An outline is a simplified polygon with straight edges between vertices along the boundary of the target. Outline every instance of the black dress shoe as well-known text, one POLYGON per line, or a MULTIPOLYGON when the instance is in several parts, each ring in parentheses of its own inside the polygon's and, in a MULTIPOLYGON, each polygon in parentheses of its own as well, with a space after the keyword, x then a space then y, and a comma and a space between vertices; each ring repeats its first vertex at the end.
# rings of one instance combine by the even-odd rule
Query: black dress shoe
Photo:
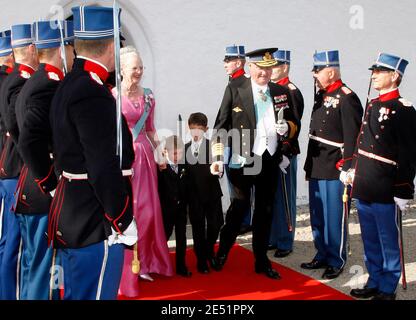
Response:
POLYGON ((192 273, 192 272, 188 270, 186 266, 182 267, 180 267, 176 269, 176 274, 177 274, 184 277, 191 277, 192 273))
POLYGON ((353 289, 350 291, 350 295, 356 298, 365 299, 370 298, 378 294, 379 292, 377 288, 370 288, 366 286, 363 287, 365 288, 359 288, 353 289))
POLYGON ((380 292, 371 299, 373 300, 394 300, 396 299, 396 295, 395 293, 391 294, 383 293, 384 292, 380 292))
POLYGON ((227 258, 227 256, 223 255, 217 255, 217 256, 211 259, 210 260, 211 267, 216 271, 220 271, 222 270, 227 258))
POLYGON ((219 271, 220 270, 217 259, 215 257, 211 257, 213 258, 208 259, 208 262, 210 266, 213 270, 219 271))
POLYGON ((277 248, 277 246, 275 245, 270 245, 269 243, 267 250, 276 250, 277 248))
POLYGON ((307 263, 303 263, 301 264, 301 268, 310 270, 315 269, 317 269, 326 268, 327 266, 326 262, 315 259, 314 258, 311 262, 307 263))
POLYGON ((278 258, 282 258, 287 256, 293 251, 291 250, 286 250, 276 249, 275 254, 274 252, 274 257, 278 258))
POLYGON ((198 272, 203 274, 207 274, 209 273, 209 269, 207 264, 206 262, 204 263, 198 263, 197 266, 197 270, 198 272))
POLYGON ((323 279, 334 279, 336 278, 342 273, 343 269, 344 268, 337 268, 332 266, 328 266, 324 272, 322 276, 323 279))
POLYGON ((259 274, 263 273, 264 274, 269 278, 278 280, 282 278, 281 277, 279 273, 277 271, 270 267, 262 268, 257 268, 256 266, 255 271, 255 272, 259 274))

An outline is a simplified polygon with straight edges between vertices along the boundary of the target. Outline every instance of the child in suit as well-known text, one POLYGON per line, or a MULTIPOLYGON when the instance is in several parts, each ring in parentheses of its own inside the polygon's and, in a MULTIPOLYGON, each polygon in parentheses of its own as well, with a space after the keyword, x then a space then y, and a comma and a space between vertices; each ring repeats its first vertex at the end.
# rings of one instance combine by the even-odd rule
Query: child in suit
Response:
POLYGON ((190 277, 192 274, 188 269, 185 262, 186 246, 186 235, 187 211, 185 197, 185 178, 186 174, 182 159, 184 151, 184 146, 182 140, 178 137, 173 135, 167 138, 164 152, 167 161, 165 169, 159 170, 158 179, 159 195, 161 203, 162 213, 166 238, 169 239, 175 227, 176 251, 176 273, 185 277, 190 277))
POLYGON ((189 208, 189 213, 193 236, 194 246, 194 251, 197 258, 197 268, 198 272, 205 274, 209 272, 208 261, 215 270, 214 250, 214 246, 217 240, 220 229, 224 222, 221 199, 222 193, 218 177, 211 174, 210 169, 210 141, 203 136, 208 129, 207 124, 208 120, 205 114, 201 113, 192 113, 188 120, 188 125, 193 139, 185 145, 185 162, 187 174, 187 193, 189 208))

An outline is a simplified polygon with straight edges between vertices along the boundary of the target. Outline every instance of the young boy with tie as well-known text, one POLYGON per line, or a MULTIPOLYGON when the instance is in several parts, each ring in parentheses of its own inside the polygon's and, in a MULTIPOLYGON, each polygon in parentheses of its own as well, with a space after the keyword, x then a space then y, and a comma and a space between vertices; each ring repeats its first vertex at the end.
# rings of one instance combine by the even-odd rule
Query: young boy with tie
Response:
POLYGON ((168 137, 165 142, 165 147, 164 152, 167 159, 166 167, 160 170, 158 174, 158 185, 162 211, 165 232, 167 240, 169 239, 175 227, 176 251, 176 273, 185 277, 190 277, 192 273, 187 269, 185 261, 186 245, 186 235, 187 211, 185 197, 185 167, 182 160, 184 151, 184 146, 182 140, 177 136, 173 135, 168 137))
POLYGON ((220 229, 224 222, 221 199, 222 193, 218 177, 210 174, 210 156, 209 151, 210 142, 204 136, 208 129, 208 120, 205 114, 201 113, 192 113, 188 120, 188 124, 192 138, 192 140, 185 145, 185 162, 187 173, 187 192, 189 207, 189 214, 192 227, 194 246, 194 251, 197 258, 197 271, 205 274, 209 272, 208 261, 215 270, 214 250, 214 246, 217 240, 220 229))

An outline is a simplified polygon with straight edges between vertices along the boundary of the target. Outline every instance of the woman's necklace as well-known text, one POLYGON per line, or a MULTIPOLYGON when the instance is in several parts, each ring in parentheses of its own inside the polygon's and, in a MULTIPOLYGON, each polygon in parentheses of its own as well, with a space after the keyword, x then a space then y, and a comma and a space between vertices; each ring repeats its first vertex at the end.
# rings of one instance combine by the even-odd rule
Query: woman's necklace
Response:
POLYGON ((134 88, 129 88, 125 90, 125 94, 136 109, 137 108, 140 106, 140 98, 139 94, 140 92, 139 87, 132 87, 134 88))

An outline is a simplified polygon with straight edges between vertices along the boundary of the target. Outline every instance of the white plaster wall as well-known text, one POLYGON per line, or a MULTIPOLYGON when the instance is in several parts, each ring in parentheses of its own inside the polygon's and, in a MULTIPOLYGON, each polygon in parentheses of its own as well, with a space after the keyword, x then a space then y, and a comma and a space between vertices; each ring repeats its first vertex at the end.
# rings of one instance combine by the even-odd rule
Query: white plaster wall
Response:
MULTIPOLYGON (((191 112, 200 111, 207 114, 212 128, 227 80, 222 64, 222 60, 225 46, 232 44, 244 44, 247 50, 271 46, 292 50, 292 62, 291 79, 302 90, 305 100, 305 111, 300 139, 303 152, 299 158, 298 187, 299 204, 307 202, 307 186, 303 177, 303 166, 307 143, 307 133, 313 96, 313 84, 311 75, 312 55, 315 50, 339 49, 343 79, 365 102, 369 76, 368 67, 380 51, 396 54, 410 61, 401 89, 402 95, 412 101, 416 100, 415 84, 416 80, 416 31, 413 26, 416 13, 416 2, 412 0, 389 1, 385 0, 291 0, 224 0, 119 0, 124 10, 122 16, 124 31, 128 43, 134 43, 142 53, 146 69, 145 85, 153 88, 157 98, 156 127, 176 130, 176 122, 179 112, 185 121, 191 112), (352 29, 350 23, 354 15, 349 12, 353 5, 359 5, 363 10, 363 29, 352 29)), ((72 4, 87 3, 99 3, 107 6, 113 1, 27 0, 6 1, 0 0, 2 11, 0 29, 4 29, 13 23, 23 23, 50 16, 49 9, 53 4, 61 4, 68 13, 72 4)))

